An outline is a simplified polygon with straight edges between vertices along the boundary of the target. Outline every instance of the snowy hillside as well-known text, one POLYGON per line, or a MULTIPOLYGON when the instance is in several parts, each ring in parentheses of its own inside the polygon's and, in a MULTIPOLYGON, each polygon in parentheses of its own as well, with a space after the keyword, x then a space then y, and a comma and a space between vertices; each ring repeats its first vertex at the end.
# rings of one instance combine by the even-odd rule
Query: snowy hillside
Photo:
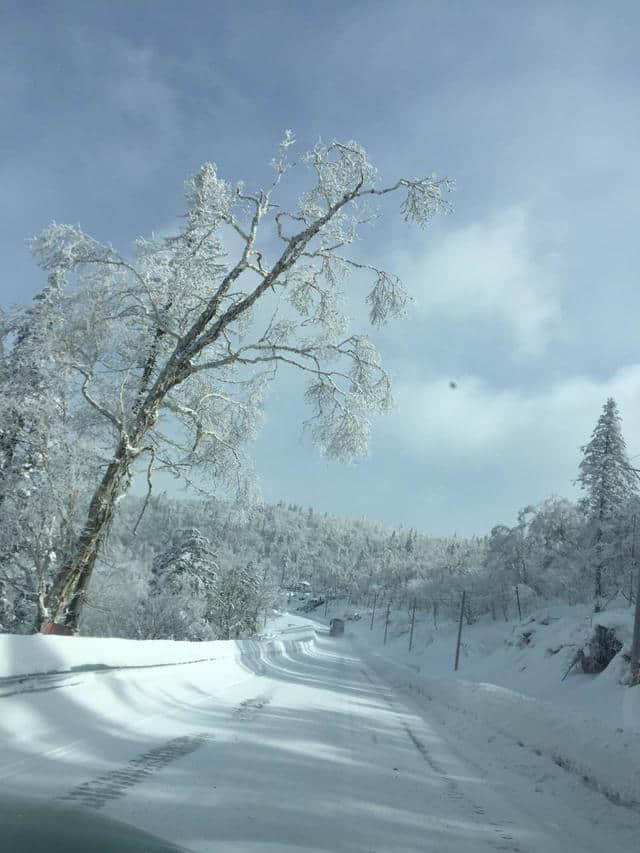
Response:
MULTIPOLYGON (((485 618, 472 625, 463 624, 458 677, 477 681, 486 681, 568 707, 588 709, 612 720, 618 715, 616 722, 622 723, 623 706, 632 693, 622 683, 628 671, 628 658, 632 627, 632 611, 628 608, 593 614, 588 606, 553 604, 534 611, 516 623, 494 622, 485 618), (587 647, 598 625, 613 628, 623 647, 601 674, 584 675, 576 665, 563 681, 577 651, 587 647)), ((383 645, 385 612, 376 612, 374 629, 370 630, 370 611, 359 621, 350 623, 354 634, 386 656, 411 666, 421 673, 442 678, 453 677, 457 624, 448 620, 435 629, 429 615, 421 612, 416 613, 412 652, 408 652, 411 614, 405 611, 391 611, 387 645, 383 645)), ((640 721, 629 718, 626 725, 640 725, 640 721)))

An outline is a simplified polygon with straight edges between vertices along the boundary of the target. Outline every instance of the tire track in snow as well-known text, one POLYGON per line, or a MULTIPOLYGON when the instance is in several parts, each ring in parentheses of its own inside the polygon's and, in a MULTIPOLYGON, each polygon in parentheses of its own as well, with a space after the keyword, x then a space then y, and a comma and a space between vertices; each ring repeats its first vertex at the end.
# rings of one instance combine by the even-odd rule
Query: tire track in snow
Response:
MULTIPOLYGON (((37 767, 44 759, 58 758, 67 754, 87 742, 85 737, 80 737, 38 753, 17 760, 4 765, 0 764, 0 780, 5 780, 24 771, 31 766, 37 767)), ((195 703, 196 706, 208 703, 215 694, 221 690, 228 690, 254 678, 255 674, 251 673, 240 679, 219 686, 211 695, 204 698, 195 703)), ((150 714, 140 715, 135 719, 138 727, 153 720, 165 717, 165 711, 155 711, 150 714)))
POLYGON ((193 665, 199 663, 217 661, 217 657, 208 657, 190 660, 164 663, 111 666, 103 664, 74 666, 66 670, 59 670, 42 673, 32 673, 15 676, 0 677, 0 699, 30 692, 41 692, 81 684, 81 680, 72 681, 71 679, 83 674, 96 675, 106 675, 134 670, 160 669, 170 667, 193 665))
POLYGON ((192 735, 178 737, 150 750, 131 760, 121 767, 108 772, 75 787, 65 794, 56 798, 57 800, 68 801, 92 808, 100 808, 111 800, 124 796, 131 787, 142 782, 152 774, 159 771, 176 760, 193 752, 203 744, 213 739, 210 734, 205 732, 192 735))
MULTIPOLYGON (((495 821, 486 819, 486 810, 476 803, 466 794, 462 791, 456 781, 431 754, 426 745, 419 739, 405 720, 401 720, 402 727, 416 749, 433 772, 443 783, 446 797, 463 805, 471 812, 471 819, 476 822, 483 818, 485 823, 497 835, 497 839, 486 839, 493 849, 510 853, 520 853, 521 849, 512 835, 510 835, 505 825, 495 821)), ((384 685, 374 680, 366 669, 362 668, 361 672, 370 684, 380 689, 380 694, 390 709, 397 713, 390 689, 386 690, 384 685)))
MULTIPOLYGON (((447 796, 451 799, 465 802, 471 808, 474 818, 481 818, 486 816, 485 809, 477 804, 459 788, 457 783, 440 765, 429 752, 426 746, 415 734, 407 723, 403 722, 403 727, 412 743, 435 774, 439 776, 445 786, 447 796)), ((496 850, 518 852, 522 849, 515 843, 515 840, 502 825, 494 821, 486 821, 493 831, 498 835, 499 841, 494 842, 488 841, 496 850)))

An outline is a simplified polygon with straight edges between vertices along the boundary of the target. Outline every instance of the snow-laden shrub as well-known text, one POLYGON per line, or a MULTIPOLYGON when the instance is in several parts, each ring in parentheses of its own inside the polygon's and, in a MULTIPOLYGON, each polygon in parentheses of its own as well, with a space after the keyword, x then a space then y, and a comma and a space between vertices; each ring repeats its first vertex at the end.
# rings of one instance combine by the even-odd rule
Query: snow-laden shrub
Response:
POLYGON ((615 628, 597 624, 594 628, 594 632, 586 648, 582 653, 580 660, 582 671, 588 674, 597 674, 603 672, 623 647, 621 640, 617 637, 615 628))

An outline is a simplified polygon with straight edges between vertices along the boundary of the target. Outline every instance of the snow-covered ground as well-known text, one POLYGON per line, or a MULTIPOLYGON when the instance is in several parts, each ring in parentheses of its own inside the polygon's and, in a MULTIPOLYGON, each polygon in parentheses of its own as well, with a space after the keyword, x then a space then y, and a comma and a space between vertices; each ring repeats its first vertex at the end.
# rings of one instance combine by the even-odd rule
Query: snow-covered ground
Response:
POLYGON ((427 614, 419 614, 414 630, 413 647, 409 654, 409 613, 392 611, 386 645, 384 641, 385 612, 377 614, 373 628, 365 613, 359 622, 350 622, 348 631, 359 651, 389 683, 433 703, 433 712, 450 720, 457 716, 458 729, 472 735, 479 727, 492 735, 504 735, 529 753, 545 755, 615 801, 640 807, 640 689, 630 689, 621 682, 628 668, 624 659, 631 636, 631 613, 629 609, 594 615, 585 607, 553 606, 533 612, 516 625, 487 621, 464 627, 459 672, 454 671, 457 624, 443 623, 436 630, 427 614), (600 675, 585 675, 573 669, 563 681, 578 648, 583 647, 597 624, 614 626, 625 646, 600 675))
MULTIPOLYGON (((219 641, 197 643, 184 641, 152 640, 140 641, 112 638, 107 641, 103 638, 91 637, 73 638, 49 635, 18 636, 0 633, 0 684, 11 678, 16 678, 27 675, 50 674, 72 670, 138 667, 143 667, 209 660, 219 661, 238 657, 243 651, 250 653, 254 646, 254 640, 235 643, 219 641)), ((309 621, 295 614, 273 616, 262 639, 269 641, 294 636, 313 635, 309 621)))
MULTIPOLYGON (((640 830, 640 811, 615 805, 577 775, 559 767, 545 751, 519 747, 508 729, 502 730, 504 708, 487 687, 440 677, 441 689, 428 696, 433 680, 377 648, 367 624, 350 622, 345 638, 330 638, 323 624, 287 614, 269 626, 268 638, 251 643, 173 644, 72 638, 4 637, 0 676, 13 679, 0 690, 0 789, 12 794, 63 799, 128 822, 197 851, 381 851, 522 851, 614 853, 636 849, 640 830), (55 674, 34 676, 34 638, 55 674), (475 704, 461 711, 475 691, 475 704)), ((536 733, 535 713, 546 706, 531 698, 532 713, 522 693, 513 692, 511 711, 536 733)))
MULTIPOLYGON (((412 651, 408 653, 410 614, 406 611, 391 611, 387 645, 383 645, 385 612, 376 612, 374 628, 370 630, 370 614, 363 611, 361 621, 349 623, 350 630, 385 657, 406 664, 431 677, 464 679, 495 684, 569 708, 588 711, 600 717, 614 727, 640 731, 640 691, 629 690, 621 683, 631 640, 633 612, 630 608, 607 611, 595 616, 589 606, 556 604, 529 612, 519 623, 493 622, 486 618, 471 626, 463 625, 459 672, 454 672, 457 623, 441 622, 435 630, 430 614, 417 612, 412 651), (563 680, 577 649, 585 645, 596 624, 614 627, 624 646, 608 668, 599 676, 585 676, 575 669, 563 680)), ((346 608, 335 605, 335 615, 346 608)))

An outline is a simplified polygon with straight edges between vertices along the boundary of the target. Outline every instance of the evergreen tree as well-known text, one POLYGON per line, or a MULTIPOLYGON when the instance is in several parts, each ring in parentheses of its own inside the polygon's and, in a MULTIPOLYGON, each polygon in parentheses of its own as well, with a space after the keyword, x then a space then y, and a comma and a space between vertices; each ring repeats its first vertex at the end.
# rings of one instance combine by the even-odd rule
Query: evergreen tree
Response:
POLYGON ((215 587, 218 567, 208 539, 196 528, 187 528, 176 532, 172 545, 158 555, 152 566, 151 591, 155 593, 166 593, 204 596, 211 593, 215 587))
POLYGON ((601 609, 604 592, 604 576, 607 564, 612 562, 612 550, 615 545, 615 528, 627 502, 636 494, 637 476, 630 464, 621 430, 621 420, 614 398, 609 398, 605 403, 589 443, 581 448, 583 452, 578 482, 586 494, 580 505, 591 527, 594 564, 594 608, 597 613, 601 609))

